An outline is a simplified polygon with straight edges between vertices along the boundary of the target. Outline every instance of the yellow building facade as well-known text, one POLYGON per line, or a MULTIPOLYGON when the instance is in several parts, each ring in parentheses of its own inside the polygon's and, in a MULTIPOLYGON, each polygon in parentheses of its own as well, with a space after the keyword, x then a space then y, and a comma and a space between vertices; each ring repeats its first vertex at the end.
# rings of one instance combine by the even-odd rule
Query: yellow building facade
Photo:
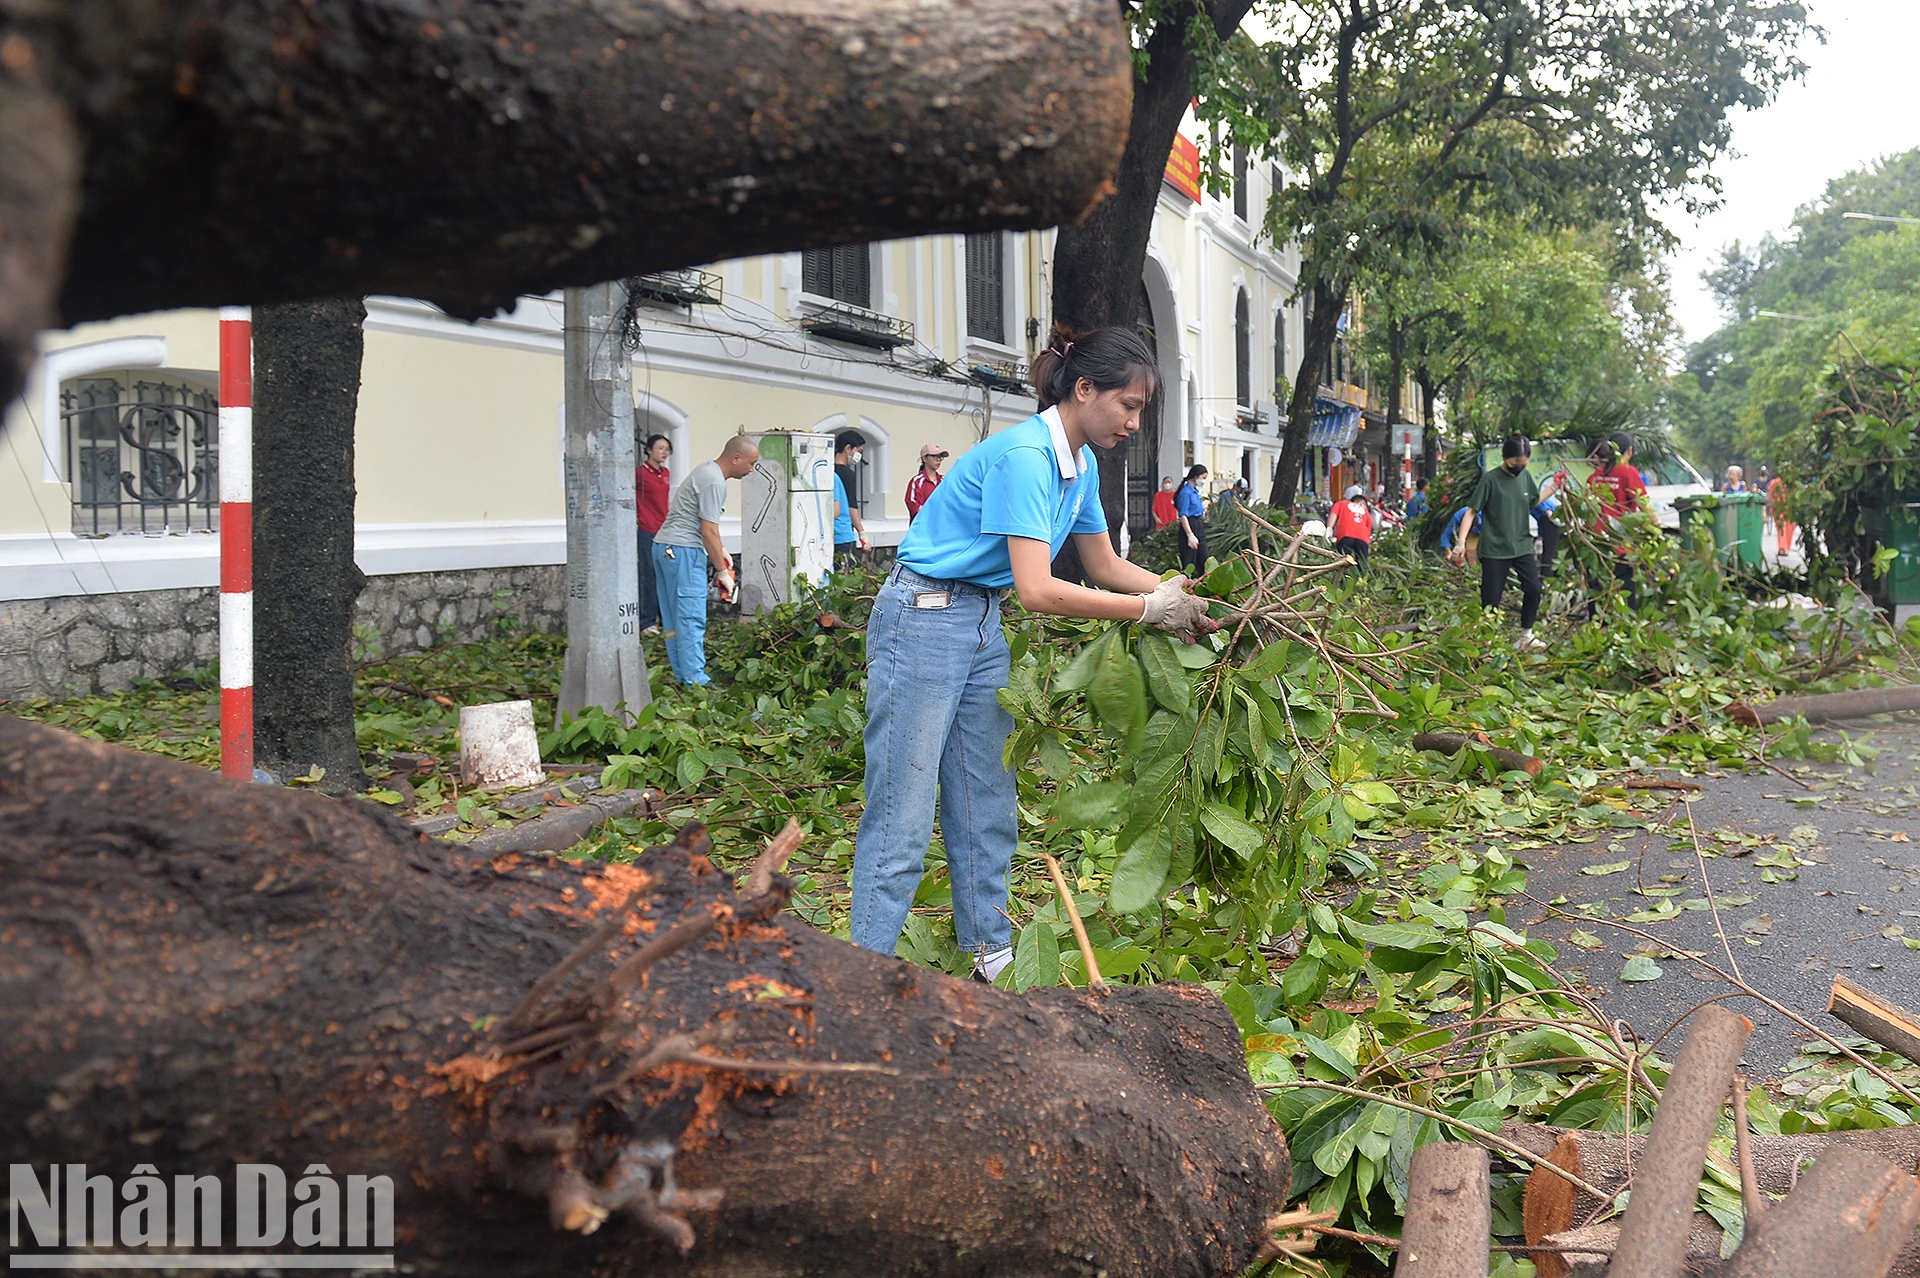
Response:
MULTIPOLYGON (((670 438, 676 481, 735 432, 859 430, 867 439, 856 500, 876 545, 896 545, 908 525, 902 496, 927 442, 957 456, 988 433, 1025 419, 1036 407, 1022 380, 1051 323, 1053 232, 945 236, 744 259, 642 280, 632 356, 636 433, 670 438)), ((210 661, 217 564, 217 316, 210 310, 133 316, 44 335, 40 365, 0 437, 0 699, 112 689, 210 661)), ((508 315, 468 324, 410 299, 369 298, 356 434, 356 559, 370 583, 361 605, 364 650, 385 653, 480 634, 503 614, 549 629, 564 617, 557 575, 565 556, 561 475, 563 385, 560 299, 525 296, 508 315)), ((1260 495, 1280 452, 1275 379, 1290 375, 1301 337, 1292 251, 1263 244, 1257 232, 1277 171, 1238 160, 1233 190, 1215 197, 1186 182, 1164 184, 1141 283, 1138 324, 1155 345, 1164 388, 1157 415, 1130 454, 1129 528, 1143 532, 1158 479, 1201 461, 1221 484, 1245 477, 1260 495)), ((722 533, 738 549, 738 488, 722 533)))

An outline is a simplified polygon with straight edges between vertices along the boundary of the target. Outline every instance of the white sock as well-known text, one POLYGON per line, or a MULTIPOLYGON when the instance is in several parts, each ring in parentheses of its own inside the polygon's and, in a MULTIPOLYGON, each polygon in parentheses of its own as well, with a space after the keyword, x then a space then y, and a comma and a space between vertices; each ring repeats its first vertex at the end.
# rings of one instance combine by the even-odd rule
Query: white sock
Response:
POLYGON ((1010 964, 1013 958, 1013 947, 1009 945, 986 953, 982 956, 976 957, 975 969, 990 981, 997 980, 998 975, 1010 964))

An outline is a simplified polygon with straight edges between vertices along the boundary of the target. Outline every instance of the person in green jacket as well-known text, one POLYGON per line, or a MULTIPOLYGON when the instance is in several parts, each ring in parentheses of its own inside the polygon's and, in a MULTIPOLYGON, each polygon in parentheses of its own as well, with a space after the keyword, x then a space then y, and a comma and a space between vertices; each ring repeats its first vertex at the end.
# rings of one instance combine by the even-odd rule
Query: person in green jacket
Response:
POLYGON ((1521 633, 1515 646, 1523 652, 1546 646, 1532 634, 1543 593, 1530 516, 1540 499, 1539 488, 1527 469, 1530 458, 1530 442, 1518 433, 1507 436, 1502 445, 1502 466, 1484 473, 1470 496, 1450 559, 1457 564, 1464 562, 1467 534, 1477 525, 1480 531, 1481 601, 1485 609, 1500 606, 1509 571, 1518 577, 1522 590, 1521 633))

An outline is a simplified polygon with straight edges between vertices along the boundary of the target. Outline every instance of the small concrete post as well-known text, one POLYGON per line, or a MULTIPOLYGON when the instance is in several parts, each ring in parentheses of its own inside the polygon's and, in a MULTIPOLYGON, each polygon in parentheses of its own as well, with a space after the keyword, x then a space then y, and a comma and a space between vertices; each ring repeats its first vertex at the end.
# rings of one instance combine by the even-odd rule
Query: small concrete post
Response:
POLYGON ((638 551, 635 487, 637 456, 630 360, 617 318, 627 296, 622 285, 611 283, 564 290, 565 433, 564 466, 567 545, 567 648, 558 707, 559 716, 577 715, 591 704, 613 713, 622 705, 628 718, 651 702, 650 681, 638 634, 638 551))

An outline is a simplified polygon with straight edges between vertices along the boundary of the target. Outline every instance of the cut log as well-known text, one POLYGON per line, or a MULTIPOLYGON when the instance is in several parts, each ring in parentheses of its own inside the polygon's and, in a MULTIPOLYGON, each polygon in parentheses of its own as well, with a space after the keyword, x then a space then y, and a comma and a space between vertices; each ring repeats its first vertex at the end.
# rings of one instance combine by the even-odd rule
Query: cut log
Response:
MULTIPOLYGON (((1920 1125, 1890 1128, 1789 1136, 1752 1135, 1750 1139, 1757 1188, 1772 1198, 1784 1197, 1794 1188, 1806 1168, 1830 1149, 1845 1148, 1869 1152, 1908 1170, 1920 1165, 1920 1125)), ((1623 1136, 1510 1123, 1502 1128, 1501 1135, 1531 1152, 1547 1157, 1612 1195, 1626 1188, 1629 1142, 1623 1136)), ((1611 1251, 1618 1235, 1617 1221, 1578 1229, 1573 1227, 1592 1216, 1600 1203, 1549 1172, 1530 1173, 1522 1199, 1527 1241, 1595 1246, 1596 1251, 1611 1251)), ((1688 1264, 1715 1261, 1720 1255, 1721 1233, 1710 1217, 1696 1213, 1688 1238, 1688 1264)), ((1891 1272, 1899 1278, 1920 1278, 1920 1234, 1906 1242, 1891 1272)), ((1636 1135, 1631 1144, 1633 1166, 1638 1167, 1645 1156, 1646 1137, 1636 1135)), ((1540 1262, 1551 1253, 1533 1253, 1538 1274, 1543 1278, 1562 1272, 1540 1262)))
POLYGON ((1878 714, 1920 711, 1920 685, 1902 685, 1890 687, 1780 699, 1753 708, 1737 703, 1729 708, 1730 715, 1743 721, 1747 718, 1738 711, 1748 711, 1756 725, 1780 722, 1798 715, 1813 723, 1862 718, 1878 714))
POLYGON ((1708 1145, 1724 1104, 1740 1052, 1753 1027, 1748 1019, 1715 1003, 1696 1010, 1656 1112, 1643 1159, 1635 1164, 1631 1198, 1611 1265, 1612 1278, 1675 1278, 1687 1255, 1689 1228, 1708 1145))
POLYGON ((1222 1275, 1244 1267, 1288 1195, 1290 1157, 1248 1077, 1238 1032, 1218 997, 1196 985, 1117 988, 1104 1000, 1061 988, 1015 996, 848 946, 779 913, 789 882, 768 868, 769 893, 741 898, 708 861, 697 826, 628 866, 475 853, 424 839, 374 805, 227 781, 203 771, 0 717, 0 866, 9 887, 0 926, 0 1142, 10 1163, 82 1163, 123 1177, 134 1159, 173 1174, 230 1175, 237 1162, 393 1178, 396 1262, 424 1275, 693 1274, 1222 1275))
POLYGON ((1885 1159, 1860 1149, 1838 1145, 1818 1159, 1797 1188, 1748 1235, 1722 1272, 1728 1278, 1883 1278, 1920 1220, 1920 1182, 1885 1159))
POLYGON ((1469 1143, 1433 1143, 1414 1151, 1409 1171, 1408 1202, 1394 1274, 1396 1278, 1486 1278, 1488 1271, 1488 1240, 1491 1230, 1489 1160, 1485 1148, 1469 1143))
POLYGON ((1843 976, 1835 976, 1827 1011, 1865 1037, 1915 1063, 1920 1063, 1920 1015, 1887 1000, 1843 976))
POLYGON ((426 298, 461 316, 487 315, 523 294, 749 254, 942 233, 1071 223, 1105 191, 1126 139, 1132 72, 1126 28, 1113 0, 975 0, 963 5, 890 0, 579 3, 563 0, 71 0, 0 9, 6 76, 41 105, 0 111, 0 153, 37 159, 17 173, 28 197, 25 244, 7 241, 8 304, 58 296, 6 333, 172 307, 382 294, 426 298))
POLYGON ((1536 757, 1494 746, 1484 733, 1467 734, 1448 732, 1427 732, 1414 734, 1413 743, 1416 750, 1425 750, 1452 755, 1470 747, 1482 749, 1506 770, 1524 772, 1535 777, 1544 769, 1544 761, 1536 757))

